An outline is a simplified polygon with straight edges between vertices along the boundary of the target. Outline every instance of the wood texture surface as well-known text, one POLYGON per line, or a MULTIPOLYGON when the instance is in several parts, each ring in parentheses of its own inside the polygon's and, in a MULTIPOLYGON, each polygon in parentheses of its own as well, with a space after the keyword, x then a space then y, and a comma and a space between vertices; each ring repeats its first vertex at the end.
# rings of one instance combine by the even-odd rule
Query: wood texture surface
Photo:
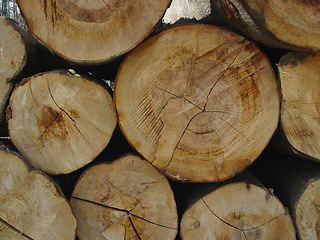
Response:
POLYGON ((89 2, 85 0, 76 1, 74 0, 47 0, 39 2, 38 0, 17 0, 18 4, 25 18, 29 30, 43 43, 53 51, 65 58, 71 61, 90 64, 91 63, 99 63, 109 61, 117 56, 125 53, 133 48, 151 33, 157 23, 161 18, 171 1, 169 0, 148 1, 142 0, 135 1, 97 0, 93 0, 89 2))
POLYGON ((201 198, 191 206, 187 210, 183 215, 181 222, 181 237, 183 240, 204 239, 232 239, 236 240, 261 239, 265 240, 272 239, 276 240, 285 239, 296 239, 293 222, 289 214, 280 201, 270 192, 263 188, 244 182, 238 182, 225 185, 215 190, 201 198))
POLYGON ((289 143, 290 143, 292 150, 301 157, 305 157, 320 162, 320 150, 319 146, 320 134, 320 123, 319 119, 320 115, 319 106, 319 100, 320 86, 319 82, 320 68, 320 55, 317 53, 289 53, 282 57, 278 65, 280 83, 281 83, 282 102, 281 113, 281 126, 289 143))
POLYGON ((7 106, 9 97, 13 88, 13 83, 9 82, 20 73, 24 67, 26 63, 26 48, 25 43, 20 32, 15 29, 15 24, 7 18, 0 16, 0 27, 1 31, 0 40, 0 122, 5 119, 5 110, 7 106))
POLYGON ((229 178, 248 167, 256 158, 266 146, 278 124, 280 103, 278 87, 273 70, 267 58, 255 45, 238 35, 217 27, 197 24, 177 26, 165 31, 149 39, 132 51, 125 59, 118 72, 115 85, 114 99, 118 115, 119 124, 128 140, 137 151, 161 171, 171 178, 180 181, 219 181, 229 178))
POLYGON ((77 221, 77 236, 81 239, 92 239, 101 240, 123 239, 127 240, 132 239, 175 239, 177 232, 177 211, 173 193, 167 179, 154 168, 149 162, 134 155, 126 155, 108 164, 102 164, 91 167, 84 172, 78 181, 72 194, 71 201, 71 205, 77 221))
POLYGON ((116 125, 116 115, 112 99, 109 92, 102 86, 84 78, 59 72, 48 72, 33 76, 25 80, 18 86, 14 90, 10 99, 8 115, 8 126, 10 138, 19 151, 31 164, 35 168, 51 174, 56 174, 69 173, 82 167, 95 159, 95 158, 108 144, 116 125))
POLYGON ((291 0, 293 1, 282 0, 218 0, 216 6, 222 10, 223 14, 235 29, 241 30, 241 31, 257 41, 272 47, 282 48, 296 50, 318 51, 320 47, 319 13, 319 0, 291 0))
POLYGON ((45 175, 39 172, 29 172, 25 163, 16 155, 0 150, 0 217, 0 239, 35 240, 62 240, 60 239, 70 240, 75 239, 76 222, 71 210, 71 208, 67 201, 61 194, 53 182, 45 175))

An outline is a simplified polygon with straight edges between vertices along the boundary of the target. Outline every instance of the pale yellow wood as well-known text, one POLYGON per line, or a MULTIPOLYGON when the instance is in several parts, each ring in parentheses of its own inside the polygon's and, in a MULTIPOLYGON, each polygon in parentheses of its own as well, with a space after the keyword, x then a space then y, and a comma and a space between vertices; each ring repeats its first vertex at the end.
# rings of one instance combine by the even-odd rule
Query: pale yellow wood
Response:
POLYGON ((184 181, 220 181, 226 179, 243 170, 252 163, 266 146, 278 124, 280 99, 276 80, 271 65, 263 53, 252 43, 240 36, 220 28, 198 24, 174 27, 147 40, 132 51, 125 59, 118 72, 115 84, 114 99, 118 114, 119 125, 127 138, 134 148, 157 168, 172 179, 184 181))
POLYGON ((128 51, 134 47, 150 34, 157 23, 161 18, 172 0, 159 0, 155 1, 151 0, 124 1, 108 0, 77 1, 71 0, 48 0, 40 2, 37 0, 17 0, 18 3, 29 28, 32 33, 53 51, 65 58, 72 61, 86 63, 96 63, 108 61, 128 51))
MULTIPOLYGON (((4 82, 10 80, 20 72, 24 66, 26 61, 26 51, 23 39, 21 35, 8 20, 7 18, 0 16, 0 27, 1 31, 0 40, 0 80, 4 82)), ((3 95, 2 90, 4 89, 0 88, 0 96, 3 95)))
POLYGON ((0 38, 0 122, 4 120, 5 114, 5 109, 7 105, 8 99, 14 85, 9 81, 20 73, 24 67, 26 63, 26 50, 24 41, 20 33, 15 29, 15 25, 6 18, 1 16, 0 17, 0 27, 1 31, 0 38))
POLYGON ((302 240, 316 239, 320 239, 320 179, 311 182, 301 195, 296 204, 295 213, 295 219, 300 238, 302 240))
POLYGON ((177 232, 177 211, 173 193, 166 177, 159 173, 149 162, 134 155, 126 155, 108 164, 102 164, 91 167, 84 172, 78 181, 72 194, 70 202, 77 221, 77 236, 81 239, 93 239, 97 240, 116 239, 167 239, 175 239, 177 232))
POLYGON ((76 223, 67 200, 63 197, 54 184, 47 176, 39 172, 29 172, 24 162, 17 156, 0 150, 0 206, 0 239, 45 240, 54 239, 58 240, 63 239, 74 239, 75 235, 76 223))
POLYGON ((124 240, 126 236, 126 225, 123 223, 122 222, 123 221, 128 221, 127 216, 126 218, 122 218, 119 220, 123 220, 120 222, 122 223, 119 223, 119 221, 115 224, 112 225, 103 232, 102 235, 108 240, 124 240))
POLYGON ((320 120, 319 101, 320 85, 319 81, 320 71, 320 54, 316 53, 289 53, 281 58, 278 66, 279 72, 279 77, 281 85, 282 98, 281 119, 281 126, 289 143, 296 153, 303 157, 312 157, 312 159, 319 162, 320 160, 320 120))
POLYGON ((320 19, 319 12, 319 2, 316 0, 302 0, 290 0, 292 1, 283 0, 218 0, 219 5, 223 11, 226 18, 239 29, 243 31, 255 40, 271 46, 296 50, 302 49, 306 50, 320 50, 320 34, 319 23, 320 19))
POLYGON ((10 111, 8 122, 9 133, 12 141, 19 151, 31 164, 35 168, 51 174, 56 174, 69 173, 91 162, 108 144, 116 125, 116 116, 112 99, 108 91, 102 86, 96 83, 77 76, 56 72, 49 72, 30 77, 14 89, 9 103, 10 111))
POLYGON ((261 187, 243 182, 238 182, 225 185, 204 196, 186 210, 182 217, 180 234, 183 240, 187 240, 200 239, 204 240, 219 239, 232 239, 236 240, 243 239, 243 240, 252 239, 271 240, 296 239, 293 222, 289 214, 278 199, 268 191, 261 187))

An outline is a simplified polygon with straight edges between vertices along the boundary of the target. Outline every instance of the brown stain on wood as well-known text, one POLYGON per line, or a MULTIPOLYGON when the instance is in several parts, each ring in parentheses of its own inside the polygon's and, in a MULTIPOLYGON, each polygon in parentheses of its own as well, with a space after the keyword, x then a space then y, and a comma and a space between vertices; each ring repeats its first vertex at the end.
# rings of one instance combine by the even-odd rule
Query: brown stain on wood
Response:
MULTIPOLYGON (((236 82, 240 87, 236 88, 240 90, 239 94, 244 105, 249 105, 255 110, 254 115, 257 111, 260 100, 260 91, 256 82, 263 70, 261 63, 264 59, 262 54, 258 51, 254 44, 247 43, 240 51, 234 54, 234 60, 227 66, 225 71, 213 85, 204 101, 206 106, 210 99, 208 99, 213 93, 216 85, 219 81, 223 84, 235 84, 233 83, 223 83, 227 79, 232 79, 235 75, 237 79, 242 79, 236 82), (243 62, 234 66, 235 61, 243 51, 251 53, 254 53, 253 56, 247 59, 243 62)), ((200 152, 187 146, 183 146, 186 133, 190 131, 197 135, 202 134, 214 134, 219 142, 220 137, 216 131, 217 130, 215 125, 205 119, 200 121, 201 125, 207 127, 194 130, 190 127, 193 126, 196 119, 202 119, 205 115, 209 114, 214 116, 216 111, 211 112, 207 112, 206 107, 204 107, 201 112, 191 118, 187 124, 185 130, 182 134, 173 152, 170 160, 166 167, 162 169, 163 173, 177 155, 184 155, 194 156, 191 158, 210 161, 214 155, 218 155, 221 153, 214 152, 215 148, 210 148, 210 151, 200 152)), ((200 60, 205 61, 207 57, 213 54, 220 54, 219 62, 223 63, 228 60, 221 56, 223 56, 227 50, 226 48, 219 48, 219 51, 209 52, 195 59, 198 61, 200 60)), ((246 137, 227 120, 226 124, 233 128, 245 138, 246 137)), ((244 44, 243 38, 238 44, 244 44)), ((220 171, 215 168, 215 175, 220 171)), ((190 88, 193 82, 191 81, 188 87, 190 88)), ((196 69, 191 69, 190 76, 192 76, 192 71, 196 69)), ((182 97, 176 96, 178 100, 182 97)), ((218 167, 223 169, 223 165, 218 167)), ((224 119, 218 118, 222 121, 224 119)), ((214 120, 214 117, 210 118, 214 120)), ((195 105, 190 101, 191 104, 195 105)))
POLYGON ((16 65, 18 65, 16 61, 15 60, 11 60, 10 64, 13 69, 17 69, 18 66, 16 65))
POLYGON ((62 111, 58 111, 49 106, 44 106, 40 117, 38 121, 38 126, 40 130, 42 132, 38 139, 39 140, 43 143, 48 139, 46 138, 55 138, 61 140, 59 141, 63 141, 65 140, 67 135, 68 135, 68 131, 65 117, 64 116, 64 112, 62 111))
POLYGON ((302 53, 289 53, 285 55, 282 57, 281 58, 279 62, 280 66, 287 66, 294 67, 305 62, 308 57, 308 54, 306 53, 300 52, 302 53))
POLYGON ((319 6, 320 2, 320 0, 298 0, 298 1, 301 5, 305 5, 315 7, 319 6))
POLYGON ((70 115, 74 118, 79 118, 80 115, 78 111, 74 109, 71 109, 70 111, 70 115))

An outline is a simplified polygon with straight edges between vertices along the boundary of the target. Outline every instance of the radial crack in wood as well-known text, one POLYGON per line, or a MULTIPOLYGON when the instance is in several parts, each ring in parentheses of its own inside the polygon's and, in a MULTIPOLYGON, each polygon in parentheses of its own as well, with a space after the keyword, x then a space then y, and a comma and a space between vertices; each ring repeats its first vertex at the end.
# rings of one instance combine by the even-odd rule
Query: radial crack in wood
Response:
MULTIPOLYGON (((0 218, 0 231, 6 227, 8 227, 7 231, 11 231, 8 229, 10 229, 16 233, 17 233, 16 239, 17 238, 26 239, 30 240, 34 240, 34 239, 25 234, 7 222, 0 218), (1 227, 2 223, 5 226, 1 227)), ((11 234, 12 233, 9 233, 9 237, 11 234)), ((12 235, 14 235, 13 233, 12 235)))
POLYGON ((107 89, 97 83, 87 80, 83 78, 58 72, 49 72, 36 75, 24 80, 20 85, 15 88, 9 102, 11 115, 8 121, 8 127, 10 136, 13 143, 24 157, 30 162, 32 166, 45 172, 52 174, 56 174, 69 173, 76 170, 94 160, 99 153, 108 145, 116 125, 116 115, 112 99, 107 89))
POLYGON ((197 201, 188 208, 183 215, 181 222, 181 236, 183 240, 192 239, 277 239, 295 239, 295 231, 292 219, 280 201, 273 195, 265 189, 261 187, 243 182, 238 182, 225 185, 214 190, 197 201))
POLYGON ((279 91, 273 70, 266 56, 252 43, 238 35, 217 27, 196 24, 192 25, 181 25, 162 32, 147 40, 136 48, 126 57, 117 74, 114 95, 114 99, 118 115, 119 124, 126 138, 136 150, 156 167, 169 177, 175 180, 200 182, 219 181, 229 178, 242 171, 256 159, 269 142, 278 124, 280 103, 279 91))
POLYGON ((78 181, 72 194, 71 203, 72 208, 78 223, 77 230, 78 237, 82 239, 113 239, 118 236, 122 239, 175 239, 177 232, 177 212, 173 194, 170 186, 166 178, 153 168, 151 164, 137 156, 131 155, 127 155, 116 160, 109 164, 103 164, 94 166, 85 171, 78 181))
POLYGON ((274 151, 261 155, 261 164, 253 167, 254 174, 267 184, 273 187, 275 192, 279 195, 280 200, 287 206, 291 213, 294 220, 299 240, 319 239, 320 231, 319 225, 320 219, 320 213, 319 209, 320 203, 320 166, 318 162, 309 161, 305 161, 301 158, 294 157, 287 154, 279 154, 279 152, 274 151))

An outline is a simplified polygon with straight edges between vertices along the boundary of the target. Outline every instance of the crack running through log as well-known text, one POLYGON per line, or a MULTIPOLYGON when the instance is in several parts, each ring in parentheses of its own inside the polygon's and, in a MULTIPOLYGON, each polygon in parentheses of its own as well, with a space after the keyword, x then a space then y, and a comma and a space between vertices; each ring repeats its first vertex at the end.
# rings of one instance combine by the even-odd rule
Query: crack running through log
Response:
MULTIPOLYGON (((236 60, 240 54, 245 48, 245 46, 243 46, 236 54, 231 62, 218 78, 215 82, 210 89, 208 94, 206 97, 206 101, 203 108, 198 107, 198 106, 191 101, 186 98, 178 96, 168 91, 153 84, 152 85, 166 92, 167 93, 172 95, 178 98, 181 98, 190 103, 201 111, 191 118, 187 124, 174 149, 171 155, 171 157, 169 161, 166 166, 160 169, 161 171, 165 171, 165 170, 171 163, 173 159, 174 154, 183 137, 188 129, 189 126, 195 117, 205 112, 209 112, 206 109, 206 108, 208 101, 209 96, 212 94, 213 90, 226 73, 233 65, 236 60)), ((219 116, 220 119, 231 127, 237 132, 243 136, 247 141, 249 141, 241 131, 240 131, 230 123, 220 117, 219 116)), ((193 65, 195 64, 192 64, 191 69, 189 75, 188 84, 190 80, 193 70, 193 65)), ((220 140, 221 140, 220 136, 217 134, 215 130, 213 130, 220 140)), ((212 112, 220 112, 218 111, 209 111, 212 112)), ((163 110, 165 107, 164 105, 163 110)), ((195 57, 194 55, 193 58, 195 57)), ((230 112, 225 112, 228 113, 230 112)))
POLYGON ((56 121, 56 119, 60 117, 61 115, 61 110, 58 114, 57 112, 57 115, 49 124, 44 130, 40 136, 39 136, 37 140, 38 140, 43 137, 43 136, 51 125, 56 121))
MULTIPOLYGON (((72 121, 74 126, 78 132, 89 146, 92 147, 90 143, 88 141, 84 136, 80 130, 77 126, 75 120, 63 109, 59 106, 54 98, 49 85, 49 81, 48 78, 46 78, 47 82, 47 86, 50 96, 55 104, 62 112, 66 114, 68 118, 72 121)), ((53 119, 55 120, 58 118, 53 119)), ((57 115, 60 116, 60 115, 61 114, 57 115)))
POLYGON ((30 237, 26 234, 16 228, 12 225, 7 222, 1 218, 0 219, 0 223, 4 224, 6 226, 19 234, 23 237, 28 240, 34 240, 34 239, 30 237))
POLYGON ((76 200, 85 202, 101 207, 109 209, 116 211, 122 212, 127 214, 131 222, 134 229, 134 226, 131 219, 130 218, 130 216, 132 216, 136 218, 140 219, 151 224, 161 227, 169 229, 171 229, 175 230, 177 228, 167 226, 153 222, 149 220, 139 216, 135 214, 132 214, 131 212, 134 208, 130 210, 123 209, 110 206, 104 204, 89 200, 73 196, 71 197, 76 200))
POLYGON ((132 220, 130 215, 128 215, 128 218, 132 227, 133 227, 134 232, 135 232, 139 240, 141 240, 141 238, 133 222, 133 220, 132 220))
POLYGON ((286 212, 283 213, 275 217, 274 217, 266 222, 258 226, 252 228, 246 229, 242 229, 229 223, 218 216, 208 205, 202 197, 201 199, 204 204, 214 216, 218 218, 218 219, 227 225, 240 231, 244 233, 245 232, 251 231, 261 227, 277 219, 286 214, 286 212))

